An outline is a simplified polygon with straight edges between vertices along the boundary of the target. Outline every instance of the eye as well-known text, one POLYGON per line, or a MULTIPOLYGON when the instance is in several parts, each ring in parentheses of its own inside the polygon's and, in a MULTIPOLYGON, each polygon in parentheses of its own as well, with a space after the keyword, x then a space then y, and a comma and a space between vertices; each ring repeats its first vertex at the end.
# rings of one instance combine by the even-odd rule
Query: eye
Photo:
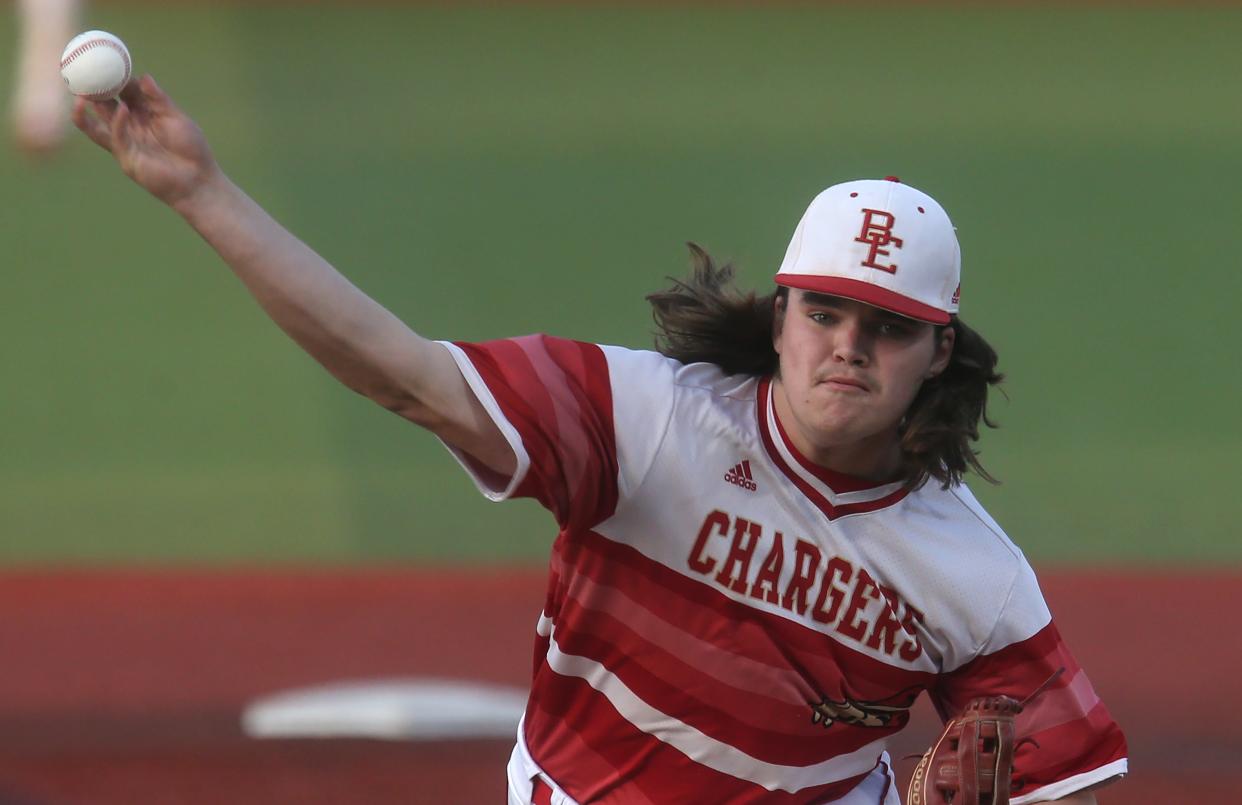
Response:
POLYGON ((824 324, 829 323, 834 320, 829 313, 821 310, 815 310, 808 313, 808 317, 817 323, 824 324))
POLYGON ((880 322, 877 327, 878 334, 882 336, 896 338, 904 338, 910 334, 910 328, 902 323, 894 322, 880 322))

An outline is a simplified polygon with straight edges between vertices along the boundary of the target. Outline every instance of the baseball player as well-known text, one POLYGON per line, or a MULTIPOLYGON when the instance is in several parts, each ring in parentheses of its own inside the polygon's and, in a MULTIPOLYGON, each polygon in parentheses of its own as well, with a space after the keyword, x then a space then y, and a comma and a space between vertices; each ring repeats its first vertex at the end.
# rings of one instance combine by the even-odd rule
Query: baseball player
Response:
POLYGON ((693 278, 651 298, 663 333, 660 352, 581 343, 542 335, 475 344, 430 341, 414 333, 268 216, 221 172, 194 123, 146 76, 126 89, 119 102, 75 105, 74 123, 118 160, 125 173, 180 214, 217 251, 276 322, 344 384, 436 434, 491 500, 533 496, 558 523, 544 609, 537 621, 531 697, 508 769, 509 803, 900 803, 886 743, 908 723, 910 707, 924 690, 947 718, 978 696, 1024 697, 1053 680, 1017 717, 1012 772, 1005 768, 1013 803, 1096 801, 1088 790, 1127 772, 1126 741, 1057 631, 1026 559, 963 484, 989 387, 999 381, 993 349, 958 318, 960 257, 954 227, 937 201, 893 178, 839 183, 816 197, 798 225, 769 297, 741 296, 700 249, 693 278))

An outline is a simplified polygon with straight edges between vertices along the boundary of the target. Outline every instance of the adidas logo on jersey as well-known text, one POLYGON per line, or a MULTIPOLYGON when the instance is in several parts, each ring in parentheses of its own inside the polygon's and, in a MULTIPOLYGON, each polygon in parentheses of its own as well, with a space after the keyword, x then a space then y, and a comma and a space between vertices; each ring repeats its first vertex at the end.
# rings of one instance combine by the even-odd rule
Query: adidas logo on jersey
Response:
POLYGON ((757 491, 757 486, 753 479, 749 460, 745 460, 734 467, 722 476, 726 481, 749 491, 757 491))

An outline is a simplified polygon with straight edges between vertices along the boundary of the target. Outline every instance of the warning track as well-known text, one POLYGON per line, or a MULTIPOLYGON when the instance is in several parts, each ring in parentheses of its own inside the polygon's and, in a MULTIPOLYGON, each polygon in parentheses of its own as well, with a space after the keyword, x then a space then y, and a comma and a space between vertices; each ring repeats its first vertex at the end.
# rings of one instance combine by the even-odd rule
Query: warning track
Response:
MULTIPOLYGON (((249 702, 285 690, 347 680, 435 677, 525 687, 530 670, 532 633, 544 597, 542 569, 468 569, 423 567, 392 570, 54 570, 0 574, 0 724, 0 805, 65 803, 502 802, 508 739, 407 742, 350 739, 252 740, 242 734, 240 715, 249 702)), ((1242 775, 1233 760, 1242 752, 1242 714, 1231 687, 1242 662, 1242 643, 1230 638, 1228 601, 1242 600, 1242 573, 1044 570, 1040 577, 1059 626, 1131 741, 1132 779, 1099 797, 1102 804, 1242 801, 1242 775)), ((926 706, 894 748, 894 756, 918 750, 937 730, 926 706)))

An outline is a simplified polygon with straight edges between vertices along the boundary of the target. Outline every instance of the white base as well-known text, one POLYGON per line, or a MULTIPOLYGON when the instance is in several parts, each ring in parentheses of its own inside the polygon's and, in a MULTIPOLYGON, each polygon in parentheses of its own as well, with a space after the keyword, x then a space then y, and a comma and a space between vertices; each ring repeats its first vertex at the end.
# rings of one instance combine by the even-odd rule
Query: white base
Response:
POLYGON ((513 738, 526 705, 527 695, 523 690, 488 684, 475 684, 460 681, 418 678, 342 682, 278 693, 252 702, 242 713, 242 728, 252 738, 374 738, 396 740, 429 740, 487 738, 513 738))

